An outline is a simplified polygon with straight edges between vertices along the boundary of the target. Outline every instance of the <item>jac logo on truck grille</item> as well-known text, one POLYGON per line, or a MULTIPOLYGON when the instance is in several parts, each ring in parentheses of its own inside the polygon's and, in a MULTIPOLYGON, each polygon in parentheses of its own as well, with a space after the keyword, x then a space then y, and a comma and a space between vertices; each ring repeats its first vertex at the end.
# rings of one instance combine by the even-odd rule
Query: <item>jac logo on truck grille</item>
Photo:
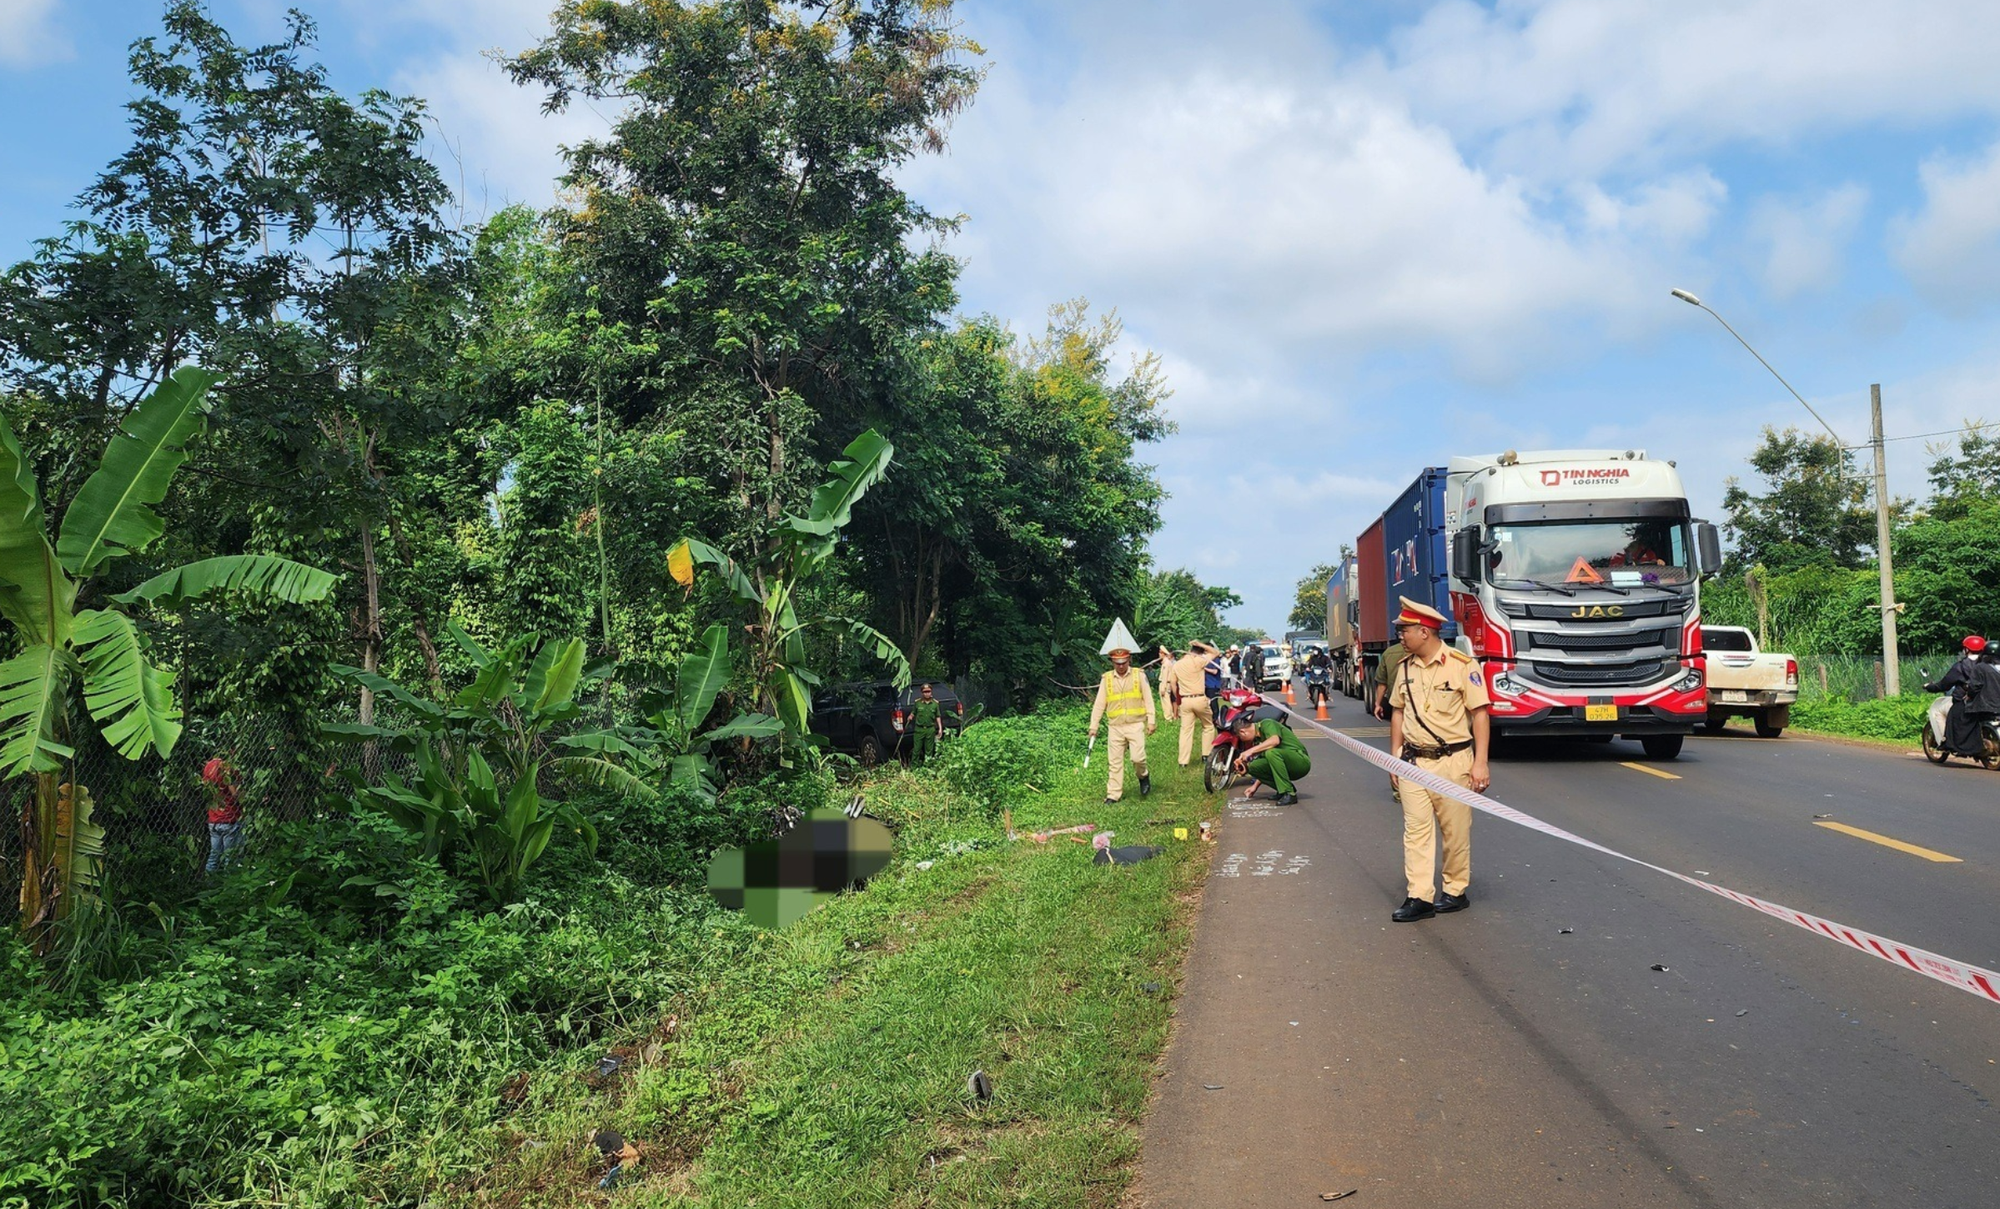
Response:
POLYGON ((1630 469, 1625 467, 1549 470, 1540 471, 1541 484, 1546 487, 1571 486, 1606 486, 1615 485, 1630 478, 1630 469))
POLYGON ((1609 618, 1622 618, 1624 614, 1623 606, 1615 605, 1606 606, 1600 605, 1589 606, 1578 606, 1569 613, 1569 617, 1580 619, 1609 618))

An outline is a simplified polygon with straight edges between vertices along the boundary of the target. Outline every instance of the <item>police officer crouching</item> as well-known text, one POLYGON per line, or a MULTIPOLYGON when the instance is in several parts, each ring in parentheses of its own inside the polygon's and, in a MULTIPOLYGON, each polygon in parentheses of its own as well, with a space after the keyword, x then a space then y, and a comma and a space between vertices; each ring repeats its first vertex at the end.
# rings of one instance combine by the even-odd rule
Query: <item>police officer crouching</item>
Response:
MULTIPOLYGON (((1488 756, 1490 741, 1489 697, 1476 661, 1442 641, 1443 615, 1404 596, 1395 628, 1408 653, 1389 688, 1391 750, 1421 769, 1480 793, 1489 787, 1488 756)), ((1469 906, 1471 808, 1463 803, 1402 778, 1399 785, 1404 818, 1405 868, 1408 898, 1391 914, 1394 922, 1412 922, 1469 906), (1433 902, 1434 835, 1442 839, 1442 889, 1433 902)))

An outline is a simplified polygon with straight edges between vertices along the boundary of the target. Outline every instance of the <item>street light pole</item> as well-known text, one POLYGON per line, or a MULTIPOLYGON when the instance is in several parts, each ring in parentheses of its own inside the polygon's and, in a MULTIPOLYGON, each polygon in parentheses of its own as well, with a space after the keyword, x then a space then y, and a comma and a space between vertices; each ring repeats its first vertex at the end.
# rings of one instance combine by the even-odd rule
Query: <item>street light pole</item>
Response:
MULTIPOLYGON (((1880 606, 1883 644, 1884 686, 1887 694, 1892 697, 1900 694, 1900 682, 1896 617, 1901 607, 1894 601, 1890 522, 1886 478, 1886 457, 1881 415, 1880 385, 1871 385, 1872 445, 1874 456, 1874 492, 1876 500, 1878 561, 1882 602, 1880 606)), ((1670 290, 1673 296, 1710 314, 1786 388, 1827 431, 1843 454, 1849 447, 1818 412, 1725 320, 1689 291, 1677 288, 1670 290)))

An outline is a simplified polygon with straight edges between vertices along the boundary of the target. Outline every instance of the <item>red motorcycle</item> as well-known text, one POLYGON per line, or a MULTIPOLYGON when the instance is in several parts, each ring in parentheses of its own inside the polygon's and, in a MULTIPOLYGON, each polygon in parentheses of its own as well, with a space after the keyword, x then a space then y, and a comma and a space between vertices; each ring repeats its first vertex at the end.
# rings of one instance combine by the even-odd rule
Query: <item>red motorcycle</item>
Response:
POLYGON ((1234 731, 1237 721, 1246 716, 1257 719, 1274 718, 1289 724, 1282 710, 1269 705, 1258 693, 1247 687, 1223 691, 1215 697, 1211 707, 1215 715, 1217 734, 1203 765, 1205 791, 1212 793, 1229 788, 1241 776, 1234 767, 1241 746, 1234 731))

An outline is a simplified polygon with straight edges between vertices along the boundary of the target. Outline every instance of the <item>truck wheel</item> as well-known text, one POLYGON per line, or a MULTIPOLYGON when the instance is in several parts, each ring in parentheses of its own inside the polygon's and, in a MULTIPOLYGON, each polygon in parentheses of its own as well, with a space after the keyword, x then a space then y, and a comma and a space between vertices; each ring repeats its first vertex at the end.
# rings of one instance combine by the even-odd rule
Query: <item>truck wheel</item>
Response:
POLYGON ((1755 732, 1759 738, 1772 739, 1780 737, 1788 720, 1788 711, 1784 711, 1780 708, 1759 712, 1753 719, 1755 732))
POLYGON ((1669 735, 1649 735, 1641 737, 1641 745, 1648 758, 1659 760, 1671 760, 1677 758, 1681 751, 1686 736, 1678 734, 1669 735))
POLYGON ((862 734, 857 751, 857 761, 863 768, 873 768, 881 763, 884 753, 882 745, 873 732, 862 734))
POLYGON ((1704 733, 1711 735, 1720 734, 1725 730, 1729 715, 1712 710, 1705 718, 1701 724, 1704 733))

